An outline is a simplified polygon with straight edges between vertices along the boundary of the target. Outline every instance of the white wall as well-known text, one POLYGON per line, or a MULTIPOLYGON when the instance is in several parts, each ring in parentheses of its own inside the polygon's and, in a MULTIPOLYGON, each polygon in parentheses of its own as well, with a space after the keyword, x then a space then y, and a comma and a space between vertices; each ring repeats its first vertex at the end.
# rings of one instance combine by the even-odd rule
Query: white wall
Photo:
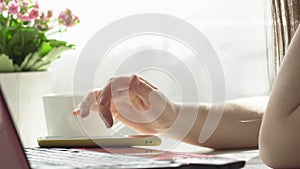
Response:
MULTIPOLYGON (((50 1, 41 1, 40 6, 47 8, 53 9, 57 12, 66 8, 72 9, 81 19, 81 23, 77 26, 71 29, 66 33, 54 36, 62 39, 77 45, 76 50, 69 52, 63 54, 63 58, 53 63, 51 67, 53 74, 53 92, 72 92, 73 72, 75 68, 76 61, 79 56, 81 50, 89 39, 99 30, 104 26, 120 18, 134 14, 145 13, 161 13, 173 15, 189 22, 198 28, 207 37, 214 47, 218 55, 224 70, 226 85, 226 95, 227 99, 232 99, 242 97, 264 95, 268 94, 268 87, 265 51, 264 23, 263 16, 263 2, 259 0, 188 0, 89 0, 81 1, 65 0, 63 1, 54 0, 50 1)), ((162 81, 155 79, 161 83, 154 82, 172 98, 176 99, 179 97, 178 92, 178 88, 172 88, 173 82, 168 80, 162 81)), ((141 47, 142 43, 134 43, 138 41, 131 40, 127 42, 127 46, 116 48, 115 52, 122 56, 124 49, 129 50, 135 50, 141 47)), ((203 94, 200 101, 209 101, 211 98, 211 86, 202 80, 203 84, 200 90, 203 94)), ((145 40, 145 44, 150 46, 156 44, 155 37, 151 40, 145 40)), ((106 77, 100 77, 99 88, 106 81, 106 77)), ((114 74, 112 72, 107 72, 107 77, 114 74)), ((183 53, 182 51, 175 51, 179 55, 183 53)), ((206 75, 199 75, 199 78, 208 76, 206 75)), ((200 67, 197 65, 191 65, 191 67, 200 67)), ((112 61, 112 67, 115 65, 112 61)))

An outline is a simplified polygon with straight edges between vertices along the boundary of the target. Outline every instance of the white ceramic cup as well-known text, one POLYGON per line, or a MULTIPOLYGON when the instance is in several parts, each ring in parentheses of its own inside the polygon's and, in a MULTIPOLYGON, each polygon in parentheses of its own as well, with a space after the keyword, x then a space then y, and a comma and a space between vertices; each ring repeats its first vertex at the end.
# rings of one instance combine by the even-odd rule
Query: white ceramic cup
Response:
POLYGON ((79 117, 74 116, 72 112, 76 107, 80 103, 85 96, 82 94, 52 94, 43 96, 43 100, 48 133, 49 136, 61 136, 68 137, 86 136, 90 137, 95 136, 110 136, 122 128, 122 124, 118 123, 111 129, 107 129, 103 121, 100 117, 97 112, 91 112, 89 116, 83 119, 79 117))

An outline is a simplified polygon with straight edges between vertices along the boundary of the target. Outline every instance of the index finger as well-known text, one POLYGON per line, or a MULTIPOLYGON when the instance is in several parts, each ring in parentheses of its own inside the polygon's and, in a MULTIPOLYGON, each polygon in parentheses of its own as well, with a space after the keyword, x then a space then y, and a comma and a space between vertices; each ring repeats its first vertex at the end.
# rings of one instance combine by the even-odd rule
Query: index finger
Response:
POLYGON ((96 103, 96 97, 100 91, 101 90, 92 90, 94 91, 90 91, 84 98, 80 104, 79 107, 76 108, 73 112, 74 115, 78 116, 78 115, 82 118, 83 118, 87 117, 90 113, 90 108, 91 110, 92 105, 96 103))

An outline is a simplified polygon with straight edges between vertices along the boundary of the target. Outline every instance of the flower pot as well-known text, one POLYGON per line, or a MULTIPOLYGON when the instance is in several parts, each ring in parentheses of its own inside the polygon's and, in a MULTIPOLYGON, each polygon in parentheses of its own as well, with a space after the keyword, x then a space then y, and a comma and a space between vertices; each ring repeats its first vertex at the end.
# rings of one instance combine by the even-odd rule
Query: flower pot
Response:
POLYGON ((51 92, 51 72, 47 71, 41 72, 29 72, 7 73, 0 73, 0 82, 2 90, 5 96, 14 121, 17 127, 17 130, 25 147, 33 146, 37 146, 36 138, 47 134, 42 98, 42 96, 46 94, 51 92))

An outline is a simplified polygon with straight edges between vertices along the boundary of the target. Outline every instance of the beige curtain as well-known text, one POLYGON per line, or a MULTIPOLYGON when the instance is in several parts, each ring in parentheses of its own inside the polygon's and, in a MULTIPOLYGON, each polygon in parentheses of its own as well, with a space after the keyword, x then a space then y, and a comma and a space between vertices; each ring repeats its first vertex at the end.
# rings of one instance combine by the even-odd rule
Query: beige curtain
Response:
POLYGON ((269 77, 271 88, 276 77, 280 66, 282 62, 287 49, 290 42, 299 24, 300 18, 300 0, 269 0, 264 8, 270 8, 266 10, 266 14, 265 12, 266 20, 267 50, 268 67, 269 77))

